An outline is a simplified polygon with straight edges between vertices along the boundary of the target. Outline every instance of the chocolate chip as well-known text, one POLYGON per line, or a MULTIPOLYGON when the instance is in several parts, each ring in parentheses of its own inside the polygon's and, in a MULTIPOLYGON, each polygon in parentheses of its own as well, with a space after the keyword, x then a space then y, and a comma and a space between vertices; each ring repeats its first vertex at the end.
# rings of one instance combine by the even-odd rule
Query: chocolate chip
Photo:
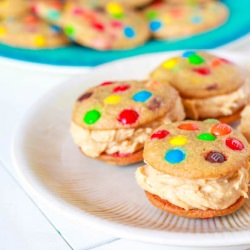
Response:
POLYGON ((81 102, 82 101, 87 99, 92 96, 93 92, 88 92, 86 93, 85 93, 78 98, 77 101, 81 102))
POLYGON ((205 89, 208 90, 217 90, 218 89, 218 85, 216 84, 212 84, 214 85, 210 85, 205 89))
POLYGON ((222 163, 227 160, 226 159, 226 158, 222 153, 218 152, 213 151, 209 152, 205 157, 205 160, 209 161, 211 163, 222 163))
POLYGON ((148 109, 152 110, 153 111, 154 111, 159 108, 160 108, 160 107, 162 103, 162 99, 160 97, 156 97, 152 99, 148 104, 148 109))

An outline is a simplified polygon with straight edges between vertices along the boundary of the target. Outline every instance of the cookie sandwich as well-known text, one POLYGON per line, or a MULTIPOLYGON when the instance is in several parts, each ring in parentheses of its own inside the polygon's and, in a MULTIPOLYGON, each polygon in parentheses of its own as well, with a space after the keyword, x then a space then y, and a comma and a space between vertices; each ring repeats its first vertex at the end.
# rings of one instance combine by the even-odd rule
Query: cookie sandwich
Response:
POLYGON ((92 4, 87 5, 87 1, 67 1, 63 4, 60 4, 55 6, 48 2, 39 1, 33 5, 37 15, 61 27, 69 38, 73 41, 83 46, 89 47, 93 49, 102 50, 117 50, 131 48, 144 44, 150 38, 150 32, 148 28, 147 22, 141 14, 131 9, 128 9, 117 3, 109 3, 105 8, 101 8, 92 4))
POLYGON ((49 24, 33 15, 28 13, 20 17, 13 18, 9 18, 5 19, 0 22, 0 42, 8 45, 14 47, 18 47, 31 49, 52 48, 58 47, 65 46, 69 44, 69 40, 64 34, 61 29, 56 26, 49 24))
POLYGON ((150 78, 155 79, 167 80, 170 84, 178 90, 182 98, 182 101, 188 118, 196 120, 201 120, 209 118, 215 118, 227 123, 233 122, 239 118, 241 110, 243 109, 247 102, 249 95, 248 79, 246 73, 243 68, 226 59, 204 51, 185 51, 182 55, 168 59, 163 62, 150 74, 150 78))
POLYGON ((146 19, 148 20, 148 24, 153 37, 157 39, 177 39, 191 36, 195 34, 201 33, 216 28, 221 25, 227 20, 228 16, 228 11, 227 7, 223 4, 217 1, 211 1, 205 2, 201 5, 197 4, 191 4, 185 3, 178 5, 174 5, 167 3, 163 1, 159 1, 156 3, 154 3, 150 6, 144 11, 146 19))
POLYGON ((114 165, 127 165, 132 163, 141 161, 144 143, 155 128, 164 123, 183 120, 185 116, 181 100, 176 90, 162 81, 146 80, 148 81, 121 81, 105 82, 84 92, 76 101, 73 111, 70 131, 74 141, 80 149, 82 153, 89 157, 104 161, 114 165))
POLYGON ((158 208, 167 212, 184 217, 193 218, 209 218, 217 216, 223 216, 232 213, 241 207, 244 203, 247 197, 249 178, 249 161, 250 149, 245 137, 228 125, 209 118, 203 122, 189 120, 162 125, 153 132, 145 144, 143 156, 146 165, 137 169, 136 174, 136 179, 139 186, 145 190, 147 197, 152 204, 158 208))

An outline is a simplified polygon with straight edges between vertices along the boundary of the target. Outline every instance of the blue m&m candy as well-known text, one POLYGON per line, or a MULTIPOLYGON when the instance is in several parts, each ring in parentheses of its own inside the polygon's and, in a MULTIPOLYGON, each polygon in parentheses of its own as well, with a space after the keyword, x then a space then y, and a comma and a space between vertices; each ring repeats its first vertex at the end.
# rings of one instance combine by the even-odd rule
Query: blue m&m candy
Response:
POLYGON ((137 102, 144 102, 148 100, 152 95, 152 93, 148 91, 144 90, 143 90, 139 92, 138 92, 133 96, 133 100, 137 102))
POLYGON ((155 21, 151 21, 149 25, 149 27, 152 32, 156 32, 157 31, 162 27, 162 23, 160 21, 154 20, 155 21))
POLYGON ((127 38, 131 38, 130 39, 135 37, 135 32, 133 28, 129 26, 128 26, 127 27, 126 26, 124 30, 124 34, 127 38))
POLYGON ((185 51, 182 55, 182 57, 187 58, 190 56, 195 54, 195 52, 193 51, 185 51))
POLYGON ((172 164, 176 164, 180 163, 186 158, 186 154, 182 150, 178 148, 173 148, 175 149, 170 149, 165 155, 165 160, 170 163, 172 164))

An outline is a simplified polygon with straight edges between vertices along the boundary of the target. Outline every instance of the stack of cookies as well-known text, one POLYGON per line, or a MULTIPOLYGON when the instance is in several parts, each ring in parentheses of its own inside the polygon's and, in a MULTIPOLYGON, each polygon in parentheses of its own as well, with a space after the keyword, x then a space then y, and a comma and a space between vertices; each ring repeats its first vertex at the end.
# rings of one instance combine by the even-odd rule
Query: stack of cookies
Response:
POLYGON ((17 0, 3 0, 0 4, 0 16, 2 20, 0 26, 0 42, 16 47, 41 48, 65 46, 71 42, 78 43, 76 44, 97 50, 117 50, 133 48, 142 45, 151 39, 179 39, 185 37, 194 35, 217 27, 221 25, 227 20, 229 13, 225 5, 217 1, 209 0, 190 1, 180 0, 163 0, 159 1, 147 0, 134 1, 126 0, 52 0, 31 0, 27 1, 17 0))
MULTIPOLYGON (((146 195, 152 204, 158 208, 177 215, 190 218, 208 218, 227 215, 239 209, 248 197, 250 147, 246 139, 242 134, 231 127, 228 123, 238 119, 241 111, 247 104, 249 97, 247 78, 242 68, 231 61, 204 51, 187 51, 176 57, 170 58, 162 62, 153 71, 148 73, 148 79, 141 81, 114 81, 104 82, 87 90, 76 100, 72 115, 72 121, 70 131, 74 141, 84 155, 114 165, 127 165, 144 160, 146 165, 136 170, 136 179, 140 187, 145 190, 146 195)), ((244 110, 243 118, 249 114, 249 107, 244 110)), ((246 126, 241 126, 241 130, 246 131, 246 126)))

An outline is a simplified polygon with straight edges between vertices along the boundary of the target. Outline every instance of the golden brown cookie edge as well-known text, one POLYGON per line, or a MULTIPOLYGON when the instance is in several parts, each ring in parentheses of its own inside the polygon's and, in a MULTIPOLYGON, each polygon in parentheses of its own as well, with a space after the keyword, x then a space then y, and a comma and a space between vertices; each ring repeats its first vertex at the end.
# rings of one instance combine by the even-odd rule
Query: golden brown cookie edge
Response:
POLYGON ((161 199, 160 197, 149 192, 145 191, 147 197, 150 202, 156 207, 162 210, 178 216, 189 218, 202 218, 204 219, 227 215, 232 213, 239 209, 244 203, 246 199, 242 196, 233 204, 229 207, 224 209, 218 210, 210 209, 206 210, 194 209, 186 210, 171 203, 166 200, 161 199))
MULTIPOLYGON (((92 159, 96 159, 107 163, 111 165, 122 166, 124 166, 139 162, 143 160, 143 149, 142 149, 138 151, 137 151, 130 155, 122 157, 114 156, 106 154, 102 154, 98 157, 92 159)), ((81 153, 90 158, 93 158, 88 156, 79 148, 81 152, 81 153)))

